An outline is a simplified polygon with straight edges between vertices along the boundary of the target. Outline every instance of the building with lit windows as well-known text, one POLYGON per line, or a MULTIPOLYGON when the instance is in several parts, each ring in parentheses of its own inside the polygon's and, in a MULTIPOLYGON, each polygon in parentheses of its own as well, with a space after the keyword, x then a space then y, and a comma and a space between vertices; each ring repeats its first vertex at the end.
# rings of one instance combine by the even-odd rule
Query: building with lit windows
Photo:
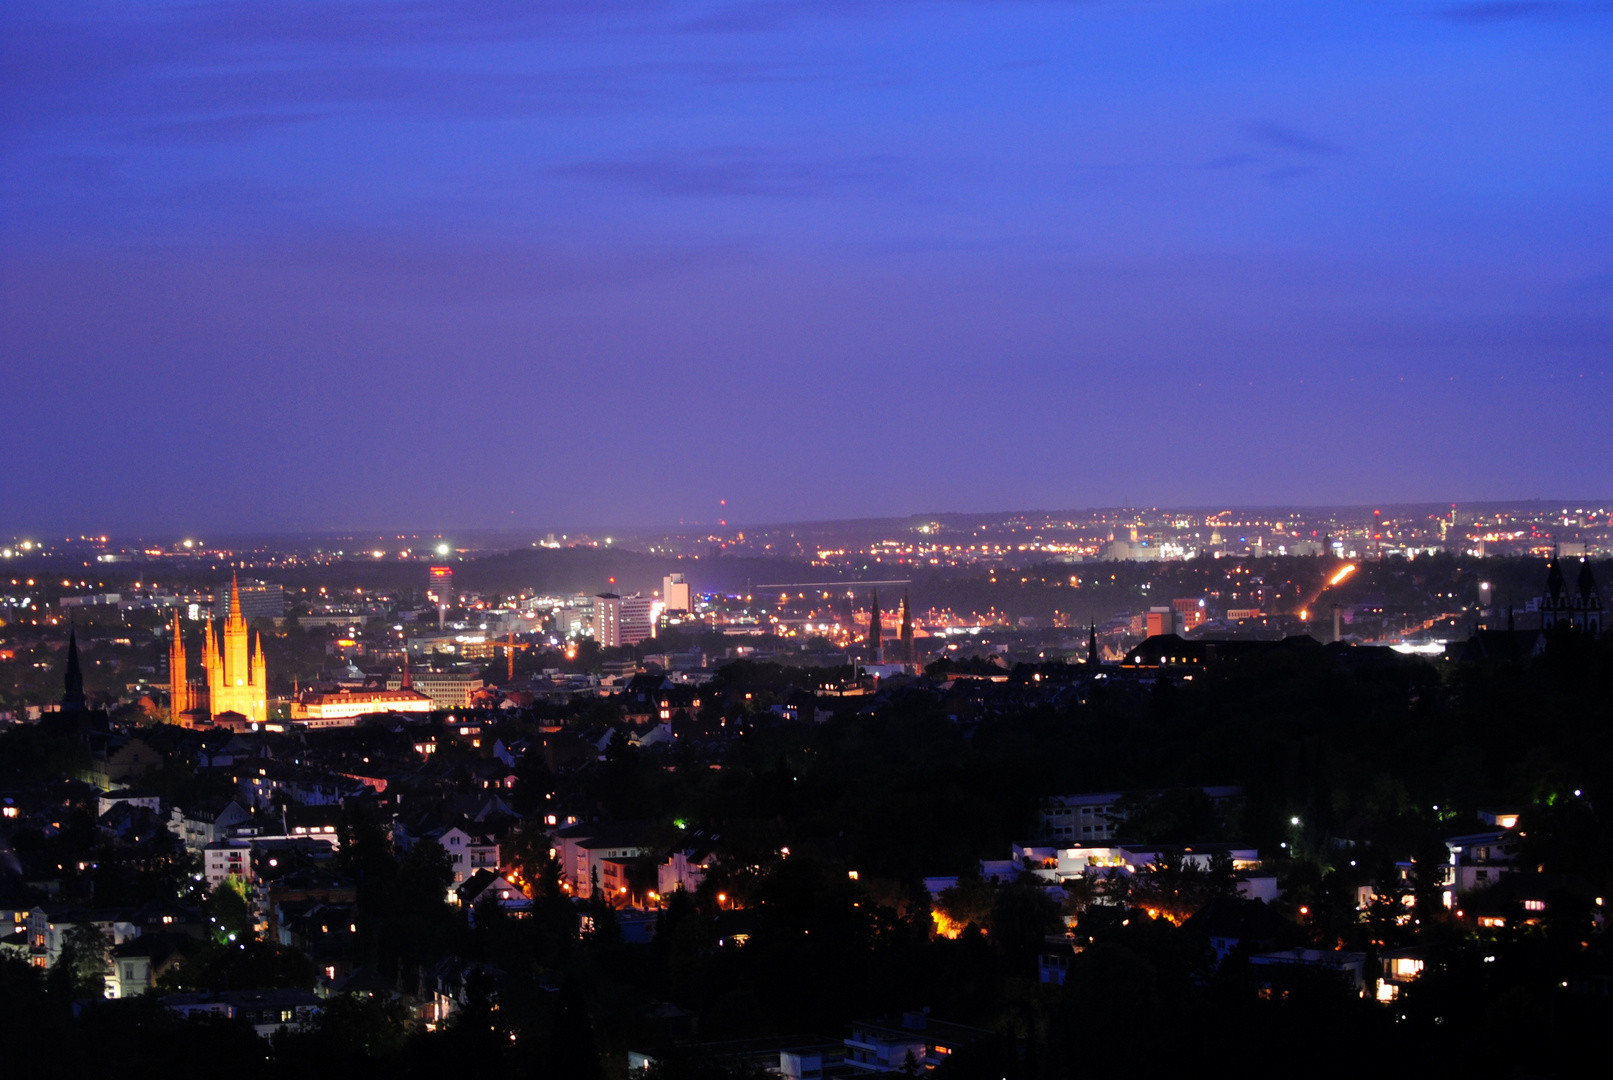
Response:
POLYGON ((635 645, 654 636, 654 601, 649 597, 637 593, 625 596, 605 592, 594 597, 594 620, 595 640, 604 648, 635 645))

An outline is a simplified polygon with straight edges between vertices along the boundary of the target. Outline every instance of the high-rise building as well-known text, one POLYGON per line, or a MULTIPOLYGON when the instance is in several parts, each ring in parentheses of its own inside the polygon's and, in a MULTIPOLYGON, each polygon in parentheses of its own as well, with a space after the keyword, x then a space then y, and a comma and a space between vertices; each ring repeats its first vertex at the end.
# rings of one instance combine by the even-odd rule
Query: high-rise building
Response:
POLYGON ((690 588, 684 574, 676 573, 664 576, 662 595, 664 609, 669 612, 692 610, 690 588))
POLYGON ((618 647, 621 643, 620 623, 621 619, 621 597, 617 594, 606 593, 596 595, 594 599, 594 615, 593 620, 595 641, 603 648, 618 647))
POLYGON ((202 666, 204 679, 195 684, 188 679, 188 661, 176 613, 172 629, 173 637, 170 646, 170 713, 177 723, 184 714, 203 711, 215 718, 225 713, 235 713, 251 722, 260 724, 267 720, 266 665, 260 639, 250 630, 243 614, 243 602, 238 582, 232 580, 227 607, 229 613, 216 636, 212 619, 204 624, 202 666))
POLYGON ((655 629, 653 608, 655 603, 652 598, 639 593, 635 593, 621 598, 619 636, 623 645, 635 645, 654 636, 655 629))
POLYGON ((1206 621, 1207 602, 1203 597, 1173 598, 1172 605, 1174 610, 1176 632, 1194 629, 1206 621))
POLYGON ((284 592, 280 586, 261 582, 252 582, 229 588, 221 586, 213 592, 213 611, 215 618, 228 619, 235 609, 232 605, 233 597, 238 594, 242 617, 249 624, 259 618, 282 619, 285 614, 284 592))
POLYGON ((653 636, 652 599, 637 593, 624 597, 610 592, 594 597, 594 636, 599 645, 604 648, 633 645, 653 636))
POLYGON ((1146 617, 1146 626, 1148 637, 1175 633, 1175 607, 1163 606, 1151 607, 1146 617))

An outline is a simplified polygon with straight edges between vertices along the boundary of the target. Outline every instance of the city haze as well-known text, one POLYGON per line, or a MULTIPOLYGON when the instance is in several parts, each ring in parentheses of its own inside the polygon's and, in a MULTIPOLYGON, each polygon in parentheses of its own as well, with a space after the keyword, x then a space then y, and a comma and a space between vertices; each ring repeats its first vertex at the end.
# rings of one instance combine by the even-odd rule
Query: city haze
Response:
POLYGON ((796 520, 1025 506, 1517 499, 1608 489, 1610 119, 1607 8, 1592 4, 712 4, 395 6, 349 1, 324 5, 7 4, 0 326, 0 387, 9 403, 7 433, 28 461, 0 479, 0 504, 13 527, 58 531, 349 530, 796 520))

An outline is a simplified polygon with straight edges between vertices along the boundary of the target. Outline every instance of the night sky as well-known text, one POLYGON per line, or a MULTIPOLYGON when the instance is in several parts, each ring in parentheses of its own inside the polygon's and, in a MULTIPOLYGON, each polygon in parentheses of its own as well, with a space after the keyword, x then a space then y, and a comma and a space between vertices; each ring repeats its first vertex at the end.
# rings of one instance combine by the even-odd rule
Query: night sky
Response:
POLYGON ((998 508, 1355 502, 1612 495, 1613 6, 1602 3, 837 1, 706 3, 592 0, 164 3, 7 0, 0 10, 0 388, 6 455, 0 475, 0 527, 153 531, 650 524, 705 520, 764 521, 998 508))

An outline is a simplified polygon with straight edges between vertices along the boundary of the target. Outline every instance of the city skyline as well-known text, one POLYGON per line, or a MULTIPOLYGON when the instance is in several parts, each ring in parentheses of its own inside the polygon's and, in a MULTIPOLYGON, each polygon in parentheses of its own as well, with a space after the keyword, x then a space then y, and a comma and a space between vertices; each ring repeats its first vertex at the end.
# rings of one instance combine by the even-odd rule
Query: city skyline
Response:
POLYGON ((1252 1078, 1465 1070, 1532 1079, 1581 1076, 1613 1027, 1613 707, 1613 369, 1613 0, 10 0, 0 12, 0 940, 0 1045, 17 1076, 379 1076, 407 1080, 466 1072, 547 1080, 1050 1080, 1227 1069, 1252 1078))

